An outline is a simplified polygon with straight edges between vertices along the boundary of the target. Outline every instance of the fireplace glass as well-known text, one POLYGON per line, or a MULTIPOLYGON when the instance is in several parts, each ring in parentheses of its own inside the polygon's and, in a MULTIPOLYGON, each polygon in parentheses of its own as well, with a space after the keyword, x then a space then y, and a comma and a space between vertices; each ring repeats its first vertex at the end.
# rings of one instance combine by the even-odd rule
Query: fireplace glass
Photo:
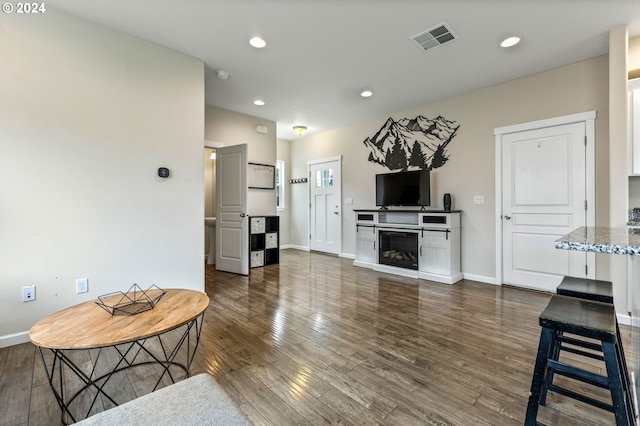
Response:
POLYGON ((407 269, 418 270, 418 232, 389 231, 381 230, 379 233, 379 263, 391 266, 406 268, 407 269))

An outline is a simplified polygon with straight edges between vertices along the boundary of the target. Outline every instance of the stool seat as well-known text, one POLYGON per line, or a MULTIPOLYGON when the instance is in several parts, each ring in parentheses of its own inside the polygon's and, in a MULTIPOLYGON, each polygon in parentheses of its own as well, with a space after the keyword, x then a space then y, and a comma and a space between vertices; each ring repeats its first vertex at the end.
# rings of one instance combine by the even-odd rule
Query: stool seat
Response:
POLYGON ((553 295, 547 306, 540 315, 539 324, 543 327, 563 328, 561 330, 571 333, 600 340, 605 339, 609 342, 611 338, 616 336, 616 319, 614 306, 611 304, 572 297, 560 295, 553 295))
POLYGON ((565 276, 557 288, 557 294, 613 304, 613 289, 612 282, 609 281, 595 280, 565 276))

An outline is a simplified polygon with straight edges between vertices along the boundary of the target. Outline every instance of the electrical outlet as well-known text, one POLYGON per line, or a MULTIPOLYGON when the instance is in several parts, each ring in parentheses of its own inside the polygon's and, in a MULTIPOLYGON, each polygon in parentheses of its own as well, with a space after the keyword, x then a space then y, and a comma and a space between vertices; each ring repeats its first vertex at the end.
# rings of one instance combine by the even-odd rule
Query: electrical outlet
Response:
POLYGON ((87 278, 83 278, 81 279, 77 279, 76 282, 76 294, 84 293, 88 292, 88 280, 87 278))
POLYGON ((476 195, 475 197, 474 195, 474 204, 479 205, 483 205, 484 203, 484 196, 480 195, 476 195))
POLYGON ((33 286, 28 286, 22 287, 22 300, 23 302, 34 301, 36 298, 36 289, 35 285, 31 285, 33 286))

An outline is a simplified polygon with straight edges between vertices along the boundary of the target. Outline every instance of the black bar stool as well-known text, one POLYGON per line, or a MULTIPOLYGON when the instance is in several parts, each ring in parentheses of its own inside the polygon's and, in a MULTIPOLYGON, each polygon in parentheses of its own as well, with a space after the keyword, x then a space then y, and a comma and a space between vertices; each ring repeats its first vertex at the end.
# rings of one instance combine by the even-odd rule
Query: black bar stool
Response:
MULTIPOLYGON (((605 303, 613 304, 613 286, 611 281, 594 280, 583 278, 571 277, 565 276, 557 288, 557 294, 588 300, 598 301, 605 303)), ((550 358, 557 361, 562 350, 583 356, 603 361, 602 350, 600 345, 566 336, 563 336, 561 332, 557 337, 556 344, 552 349, 550 358), (575 348, 580 347, 600 352, 596 354, 575 348)), ((623 378, 626 382, 627 389, 631 389, 631 384, 617 319, 616 320, 616 333, 620 348, 621 363, 623 368, 623 378)), ((547 374, 541 395, 540 404, 545 405, 548 390, 554 390, 553 381, 555 371, 552 367, 547 374)), ((635 406, 633 406, 634 412, 635 414, 635 406)))
POLYGON ((612 282, 608 281, 596 280, 565 276, 557 288, 557 294, 580 298, 590 300, 613 304, 613 289, 612 282))
POLYGON ((617 425, 633 425, 634 419, 632 396, 625 367, 617 332, 615 310, 612 304, 581 299, 562 295, 553 295, 544 311, 540 314, 539 323, 542 328, 534 370, 525 421, 525 425, 535 425, 546 376, 550 370, 561 375, 609 390, 611 394, 612 404, 551 384, 548 389, 614 413, 617 425), (553 358, 555 348, 560 344, 558 340, 565 332, 582 337, 599 341, 593 349, 601 350, 606 369, 607 375, 603 376, 559 361, 553 358))

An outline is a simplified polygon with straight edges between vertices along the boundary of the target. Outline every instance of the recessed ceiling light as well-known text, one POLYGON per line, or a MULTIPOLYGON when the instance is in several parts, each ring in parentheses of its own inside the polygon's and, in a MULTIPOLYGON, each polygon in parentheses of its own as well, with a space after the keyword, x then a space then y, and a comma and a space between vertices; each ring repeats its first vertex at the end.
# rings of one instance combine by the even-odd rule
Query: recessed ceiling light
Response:
POLYGON ((255 100, 254 103, 256 106, 264 106, 265 104, 265 102, 259 99, 257 100, 255 100))
POLYGON ((374 94, 373 93, 371 90, 363 90, 360 95, 365 98, 370 97, 374 94))
POLYGON ((503 40, 500 44, 500 46, 506 48, 511 47, 516 45, 520 42, 521 38, 516 36, 512 36, 503 40))
POLYGON ((250 45, 256 48, 262 48, 266 46, 266 41, 259 37, 254 37, 249 40, 250 45))

